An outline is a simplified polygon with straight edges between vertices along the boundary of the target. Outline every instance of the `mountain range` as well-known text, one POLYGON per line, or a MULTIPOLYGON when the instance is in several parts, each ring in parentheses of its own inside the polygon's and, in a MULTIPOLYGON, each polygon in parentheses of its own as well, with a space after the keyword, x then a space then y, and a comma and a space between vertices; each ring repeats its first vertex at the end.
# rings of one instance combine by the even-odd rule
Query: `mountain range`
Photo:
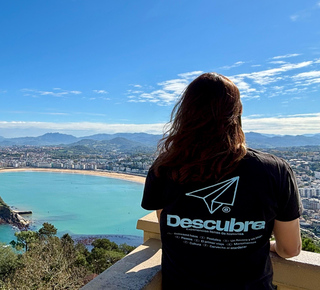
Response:
MULTIPOLYGON (((108 146, 111 148, 116 147, 119 149, 127 150, 141 148, 155 148, 162 135, 158 135, 143 133, 127 133, 105 134, 99 134, 81 137, 77 137, 70 135, 58 133, 46 133, 46 134, 36 137, 5 138, 0 136, 0 146, 29 145, 34 146, 64 145, 67 146, 87 146, 91 147, 108 146)), ((246 141, 248 146, 252 148, 272 148, 283 147, 306 146, 320 146, 320 134, 308 135, 266 135, 258 133, 250 132, 246 134, 246 141)))

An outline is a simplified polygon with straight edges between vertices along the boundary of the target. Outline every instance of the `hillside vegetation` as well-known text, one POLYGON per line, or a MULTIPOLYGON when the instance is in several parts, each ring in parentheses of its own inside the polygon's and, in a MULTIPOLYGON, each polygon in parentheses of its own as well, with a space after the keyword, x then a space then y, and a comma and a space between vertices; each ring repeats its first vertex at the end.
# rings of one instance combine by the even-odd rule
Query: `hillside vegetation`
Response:
POLYGON ((94 277, 99 274, 129 253, 134 247, 123 244, 119 246, 107 239, 96 239, 92 244, 93 248, 90 253, 87 248, 81 243, 76 244, 67 233, 60 238, 56 236, 57 230, 54 226, 48 223, 44 223, 42 228, 37 231, 23 231, 16 233, 16 241, 12 241, 10 246, 0 245, 0 289, 4 290, 23 289, 79 289, 94 277))

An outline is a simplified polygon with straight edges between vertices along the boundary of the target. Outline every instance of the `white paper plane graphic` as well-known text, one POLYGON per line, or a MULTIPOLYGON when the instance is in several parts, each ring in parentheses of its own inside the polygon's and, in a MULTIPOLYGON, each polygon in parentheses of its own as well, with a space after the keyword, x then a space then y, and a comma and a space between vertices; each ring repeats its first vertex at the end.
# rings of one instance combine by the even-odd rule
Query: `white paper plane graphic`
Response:
POLYGON ((237 191, 238 186, 239 176, 232 178, 227 180, 208 187, 187 193, 185 195, 203 199, 208 209, 211 214, 213 213, 223 205, 233 206, 237 191))

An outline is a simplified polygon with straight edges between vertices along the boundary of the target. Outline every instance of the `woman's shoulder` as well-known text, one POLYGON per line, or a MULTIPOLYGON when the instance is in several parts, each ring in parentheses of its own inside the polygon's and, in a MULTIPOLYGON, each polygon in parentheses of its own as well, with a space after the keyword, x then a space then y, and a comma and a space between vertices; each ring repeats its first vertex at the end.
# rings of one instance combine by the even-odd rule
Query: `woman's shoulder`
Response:
POLYGON ((250 148, 249 149, 248 147, 246 156, 244 157, 244 161, 251 163, 253 163, 257 166, 260 164, 262 166, 270 168, 290 168, 289 164, 285 160, 270 153, 264 152, 250 148))

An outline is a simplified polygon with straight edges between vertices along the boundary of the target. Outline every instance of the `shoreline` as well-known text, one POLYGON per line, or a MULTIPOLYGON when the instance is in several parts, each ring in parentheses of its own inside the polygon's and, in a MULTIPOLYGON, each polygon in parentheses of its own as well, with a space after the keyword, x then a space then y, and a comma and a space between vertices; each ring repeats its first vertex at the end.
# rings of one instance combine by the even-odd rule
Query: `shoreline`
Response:
POLYGON ((76 235, 69 234, 76 243, 80 243, 86 246, 86 247, 90 247, 93 241, 97 240, 98 239, 103 239, 105 238, 111 241, 111 242, 115 242, 117 245, 126 244, 130 246, 134 246, 136 247, 142 244, 143 242, 143 236, 123 235, 112 234, 98 235, 88 235, 74 234, 76 235))
MULTIPOLYGON (((137 183, 144 184, 146 177, 134 175, 112 172, 103 171, 87 170, 64 169, 46 168, 0 168, 0 173, 11 172, 50 172, 57 173, 74 174, 78 174, 96 176, 118 179, 137 183)), ((86 245, 90 240, 94 240, 98 238, 109 238, 113 241, 117 243, 127 243, 135 246, 141 242, 139 241, 144 239, 142 237, 125 235, 102 234, 98 235, 73 234, 74 239, 86 245)), ((23 218, 21 217, 24 221, 29 222, 23 218)), ((30 222, 27 226, 31 226, 30 222)), ((18 226, 10 224, 8 225, 14 226, 18 226)))
POLYGON ((66 169, 44 168, 14 168, 10 169, 6 168, 0 168, 0 173, 7 172, 22 172, 26 171, 45 172, 66 173, 89 175, 104 177, 119 179, 138 183, 142 184, 146 183, 145 182, 146 177, 121 173, 105 171, 86 170, 66 169))

